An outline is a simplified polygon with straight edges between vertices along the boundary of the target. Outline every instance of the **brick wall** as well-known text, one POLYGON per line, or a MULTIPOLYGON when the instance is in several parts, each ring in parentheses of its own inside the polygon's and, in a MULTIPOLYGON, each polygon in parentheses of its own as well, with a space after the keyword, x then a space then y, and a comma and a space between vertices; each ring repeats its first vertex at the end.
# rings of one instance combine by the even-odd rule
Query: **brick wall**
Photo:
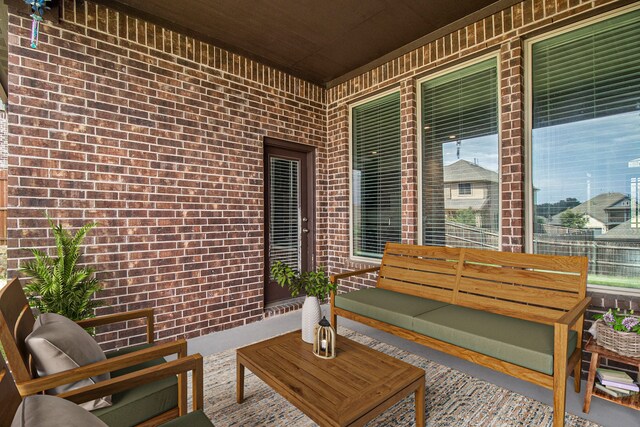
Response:
MULTIPOLYGON (((30 20, 23 15, 10 15, 10 134, 9 169, 10 189, 9 253, 12 272, 28 253, 17 248, 41 247, 48 234, 42 214, 44 210, 73 227, 95 219, 102 225, 91 234, 86 262, 99 265, 106 289, 101 295, 109 305, 103 313, 152 306, 158 309, 158 337, 194 336, 262 319, 263 241, 263 140, 265 136, 316 146, 316 250, 319 262, 335 273, 365 266, 349 259, 349 104, 395 86, 401 93, 403 242, 412 243, 418 239, 417 78, 488 51, 498 52, 500 60, 502 199, 502 249, 521 252, 524 242, 524 115, 523 37, 625 4, 630 1, 527 0, 434 41, 357 77, 326 90, 240 56, 88 2, 63 1, 60 24, 45 23, 38 51, 28 48, 30 20)), ((119 325, 101 336, 107 348, 141 340, 141 328, 133 323, 123 330, 119 325)), ((638 306, 637 298, 598 296, 593 313, 603 306, 638 306)), ((347 287, 371 286, 371 279, 364 277, 347 283, 347 287)))
MULTIPOLYGON (((403 186, 402 240, 406 243, 417 243, 419 226, 417 216, 419 199, 417 189, 417 140, 416 105, 417 79, 488 52, 498 52, 500 65, 499 88, 500 92, 501 160, 501 220, 502 250, 520 252, 524 249, 525 181, 524 108, 524 38, 628 3, 628 1, 527 0, 431 42, 372 70, 332 88, 327 91, 327 129, 328 145, 334 160, 328 166, 328 174, 336 178, 330 187, 329 200, 334 201, 332 208, 334 224, 328 236, 330 250, 328 255, 330 270, 337 273, 369 266, 349 259, 349 133, 348 112, 350 104, 382 91, 398 88, 402 101, 401 111, 403 186)), ((610 295, 594 295, 594 309, 588 313, 589 318, 601 311, 603 306, 638 307, 638 298, 610 295)), ((345 290, 373 286, 372 275, 341 282, 345 290)))
POLYGON ((0 169, 5 170, 7 169, 8 153, 8 119, 6 111, 3 108, 0 112, 0 169))
MULTIPOLYGON (((107 305, 99 311, 105 313, 148 307, 157 308, 157 338, 191 337, 256 321, 263 317, 263 140, 264 136, 316 146, 318 206, 325 206, 325 94, 324 89, 248 59, 89 2, 64 1, 59 24, 44 23, 37 51, 29 47, 31 19, 12 13, 9 19, 9 127, 9 267, 13 276, 20 260, 30 255, 24 248, 50 245, 44 211, 73 228, 94 219, 101 225, 88 236, 85 262, 96 266, 106 289, 99 295, 107 305)), ((141 329, 134 321, 124 329, 120 324, 100 336, 108 348, 142 340, 141 329)), ((318 246, 327 247, 323 236, 318 232, 318 246)), ((319 219, 327 213, 318 208, 319 219)))

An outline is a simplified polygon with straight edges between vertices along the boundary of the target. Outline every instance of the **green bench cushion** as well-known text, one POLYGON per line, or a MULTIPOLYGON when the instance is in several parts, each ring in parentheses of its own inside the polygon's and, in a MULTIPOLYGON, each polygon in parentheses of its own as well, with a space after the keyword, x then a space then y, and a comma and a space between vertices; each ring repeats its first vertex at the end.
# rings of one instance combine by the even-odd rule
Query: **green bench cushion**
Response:
MULTIPOLYGON (((173 376, 118 393, 112 396, 112 406, 95 410, 91 412, 108 425, 121 427, 133 426, 163 413, 177 406, 178 398, 177 378, 173 376)), ((145 368, 156 366, 166 362, 161 358, 116 371, 111 374, 113 378, 145 368)), ((130 347, 107 354, 107 358, 129 353, 150 346, 148 344, 130 347)))
POLYGON ((405 294, 378 288, 369 288, 335 296, 335 306, 346 310, 393 325, 408 329, 412 329, 413 317, 419 314, 431 311, 447 305, 446 303, 405 294))
MULTIPOLYGON (((554 330, 552 326, 454 305, 450 305, 415 316, 411 330, 418 333, 501 360, 547 374, 553 375, 554 330)), ((575 349, 577 341, 577 334, 574 330, 569 332, 568 358, 575 349)))
POLYGON ((161 425, 160 427, 213 427, 213 424, 208 418, 202 411, 194 411, 171 421, 161 425))

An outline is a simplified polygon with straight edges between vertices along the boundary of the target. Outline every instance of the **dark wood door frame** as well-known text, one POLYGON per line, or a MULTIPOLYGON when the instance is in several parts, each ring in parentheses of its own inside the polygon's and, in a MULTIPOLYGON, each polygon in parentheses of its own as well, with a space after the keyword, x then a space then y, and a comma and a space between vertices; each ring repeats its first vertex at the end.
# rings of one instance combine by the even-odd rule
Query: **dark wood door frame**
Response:
POLYGON ((317 228, 316 223, 315 193, 316 189, 315 180, 315 147, 286 141, 273 138, 265 137, 263 151, 264 177, 264 240, 265 244, 264 257, 264 288, 268 285, 269 275, 269 231, 270 215, 269 184, 267 179, 269 163, 269 149, 277 149, 278 156, 287 151, 303 154, 307 165, 306 170, 300 170, 300 181, 305 180, 307 187, 307 192, 305 201, 308 208, 307 215, 308 220, 305 227, 310 230, 306 245, 303 243, 303 249, 308 260, 308 269, 316 269, 316 253, 315 249, 317 228))

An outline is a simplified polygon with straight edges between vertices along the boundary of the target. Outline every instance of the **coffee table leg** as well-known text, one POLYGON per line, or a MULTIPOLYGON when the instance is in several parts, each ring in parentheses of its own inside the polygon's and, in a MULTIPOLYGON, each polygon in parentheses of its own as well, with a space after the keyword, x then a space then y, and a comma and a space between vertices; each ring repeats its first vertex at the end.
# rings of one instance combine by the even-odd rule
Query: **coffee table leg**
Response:
POLYGON ((424 377, 423 377, 418 388, 416 389, 415 396, 415 417, 416 427, 425 427, 425 381, 424 377))
POLYGON ((236 391, 237 399, 237 403, 242 403, 244 399, 244 372, 245 368, 244 368, 237 356, 237 386, 236 391))

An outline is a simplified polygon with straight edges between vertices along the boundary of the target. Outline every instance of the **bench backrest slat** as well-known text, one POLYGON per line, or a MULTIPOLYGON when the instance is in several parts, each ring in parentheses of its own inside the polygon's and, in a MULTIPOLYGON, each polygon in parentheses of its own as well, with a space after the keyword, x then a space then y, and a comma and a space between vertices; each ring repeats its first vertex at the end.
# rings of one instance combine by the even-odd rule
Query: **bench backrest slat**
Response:
POLYGON ((452 290, 409 283, 392 279, 386 279, 384 282, 384 289, 397 292, 434 300, 451 303, 452 290))
MULTIPOLYGON (((576 293, 576 276, 573 274, 559 274, 556 272, 549 272, 537 270, 535 274, 531 274, 530 270, 516 269, 509 272, 509 276, 515 278, 518 284, 530 287, 576 293)), ((485 265, 470 263, 465 263, 464 272, 465 277, 490 280, 495 280, 496 277, 504 273, 504 267, 492 265, 485 265)))
POLYGON ((566 307, 571 307, 575 305, 576 301, 575 293, 562 293, 552 290, 542 289, 510 283, 511 282, 502 282, 503 275, 496 275, 492 281, 476 279, 465 277, 461 277, 458 292, 458 297, 464 293, 489 297, 495 299, 501 299, 520 303, 525 302, 532 305, 557 309, 564 313, 566 307))
POLYGON ((489 312, 532 321, 539 323, 553 324, 564 312, 551 309, 507 301, 489 298, 468 294, 460 294, 455 304, 467 307, 489 312))
POLYGON ((385 251, 381 264, 377 287, 445 302, 451 303, 457 284, 457 268, 459 264, 461 250, 457 248, 433 247, 392 243, 386 243, 385 251))
POLYGON ((467 249, 465 255, 465 262, 472 262, 499 265, 505 267, 523 268, 525 266, 530 269, 543 270, 547 270, 561 273, 561 272, 574 274, 581 271, 585 257, 571 256, 546 255, 542 254, 517 253, 488 250, 474 249, 467 249))
POLYGON ((453 248, 387 243, 382 261, 377 286, 381 288, 506 315, 546 323, 553 323, 585 297, 588 260, 584 257, 514 253, 465 248, 453 248))
MULTIPOLYGON (((453 291, 456 286, 457 281, 455 275, 434 272, 408 269, 394 266, 385 265, 384 272, 380 279, 383 285, 387 278, 391 278, 409 283, 419 284, 417 285, 435 286, 453 291)), ((455 270, 450 270, 455 274, 455 270)))

